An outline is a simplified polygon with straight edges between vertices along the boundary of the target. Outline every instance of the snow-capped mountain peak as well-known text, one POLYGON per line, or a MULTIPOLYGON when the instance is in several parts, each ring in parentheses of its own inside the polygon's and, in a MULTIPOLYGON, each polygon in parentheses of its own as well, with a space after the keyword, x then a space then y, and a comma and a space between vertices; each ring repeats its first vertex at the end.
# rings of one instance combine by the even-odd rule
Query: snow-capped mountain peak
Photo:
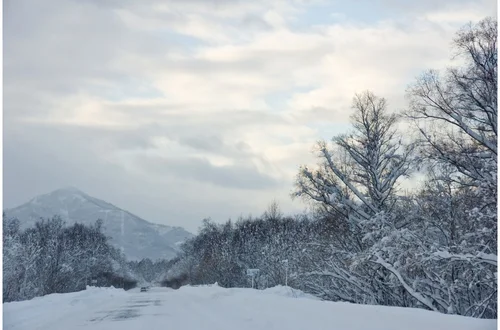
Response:
POLYGON ((193 235, 180 227, 174 227, 151 223, 137 216, 114 205, 91 196, 74 187, 65 187, 34 198, 24 204, 12 209, 4 210, 7 216, 19 219, 23 228, 32 226, 41 218, 48 218, 58 215, 69 225, 77 222, 87 224, 93 224, 98 219, 102 219, 104 223, 104 230, 106 235, 111 237, 111 243, 124 251, 125 255, 131 260, 140 259, 148 257, 152 259, 163 258, 169 259, 175 257, 178 250, 179 243, 193 235))

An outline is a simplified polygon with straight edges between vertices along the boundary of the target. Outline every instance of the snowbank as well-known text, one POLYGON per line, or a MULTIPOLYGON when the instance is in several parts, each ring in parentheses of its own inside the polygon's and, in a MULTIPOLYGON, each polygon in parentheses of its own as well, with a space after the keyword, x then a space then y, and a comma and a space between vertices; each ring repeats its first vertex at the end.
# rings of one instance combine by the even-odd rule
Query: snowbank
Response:
POLYGON ((280 296, 298 298, 304 298, 316 300, 321 300, 321 299, 313 295, 304 292, 300 290, 294 289, 290 287, 284 286, 279 285, 274 287, 263 290, 264 293, 266 293, 280 296))
POLYGON ((105 303, 124 296, 126 293, 123 289, 92 287, 87 285, 87 289, 82 291, 62 294, 51 294, 41 297, 37 297, 27 301, 12 302, 3 304, 3 321, 4 329, 35 329, 42 324, 55 322, 59 318, 71 314, 77 314, 86 309, 101 305, 105 303))
POLYGON ((124 291, 116 289, 89 288, 83 292, 48 296, 22 302, 4 304, 4 329, 25 330, 47 329, 56 330, 78 329, 107 330, 157 329, 210 330, 263 330, 267 329, 306 330, 431 330, 481 330, 496 329, 496 320, 484 320, 444 314, 417 309, 362 305, 316 300, 302 292, 281 286, 264 290, 257 290, 241 288, 226 289, 215 285, 205 286, 188 286, 175 290, 164 288, 153 288, 149 291, 142 293, 138 290, 124 291))
POLYGON ((220 287, 216 283, 212 285, 182 287, 174 293, 183 297, 189 295, 207 306, 217 306, 221 311, 220 317, 224 317, 232 319, 239 313, 248 322, 255 324, 251 327, 244 323, 228 329, 278 329, 297 330, 301 329, 376 330, 481 330, 496 329, 496 320, 477 319, 454 315, 447 315, 421 309, 354 304, 343 302, 322 301, 318 298, 298 290, 293 290, 289 287, 279 286, 263 290, 258 290, 247 288, 231 288, 227 289, 220 287))

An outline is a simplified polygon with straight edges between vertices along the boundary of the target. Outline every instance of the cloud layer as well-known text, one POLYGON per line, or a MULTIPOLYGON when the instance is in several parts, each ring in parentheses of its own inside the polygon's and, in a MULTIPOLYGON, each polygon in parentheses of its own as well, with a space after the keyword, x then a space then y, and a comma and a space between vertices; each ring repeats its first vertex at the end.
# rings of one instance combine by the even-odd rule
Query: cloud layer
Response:
POLYGON ((413 3, 388 0, 351 2, 314 0, 266 1, 193 0, 185 1, 67 1, 57 0, 45 1, 11 0, 4 3, 4 202, 6 208, 24 202, 34 195, 67 185, 77 186, 92 195, 105 199, 152 221, 184 226, 194 231, 203 217, 210 216, 219 221, 249 213, 260 214, 273 197, 280 201, 285 211, 296 212, 303 208, 299 201, 292 202, 288 196, 299 164, 315 162, 311 150, 315 141, 347 130, 353 94, 368 89, 387 98, 393 110, 404 108, 404 90, 414 77, 427 68, 442 68, 450 63, 450 45, 455 32, 465 23, 496 15, 496 1, 423 1, 413 3))

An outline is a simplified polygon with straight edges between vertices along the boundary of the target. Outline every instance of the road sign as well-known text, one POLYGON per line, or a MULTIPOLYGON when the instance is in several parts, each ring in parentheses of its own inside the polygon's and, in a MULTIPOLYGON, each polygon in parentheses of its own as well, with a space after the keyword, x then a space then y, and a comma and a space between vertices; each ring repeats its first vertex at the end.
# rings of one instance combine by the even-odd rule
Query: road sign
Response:
POLYGON ((256 275, 259 275, 257 274, 261 271, 258 269, 247 269, 247 276, 250 276, 252 280, 252 288, 254 288, 254 279, 256 275))
POLYGON ((251 276, 253 277, 257 275, 260 271, 259 269, 247 269, 247 276, 251 276))

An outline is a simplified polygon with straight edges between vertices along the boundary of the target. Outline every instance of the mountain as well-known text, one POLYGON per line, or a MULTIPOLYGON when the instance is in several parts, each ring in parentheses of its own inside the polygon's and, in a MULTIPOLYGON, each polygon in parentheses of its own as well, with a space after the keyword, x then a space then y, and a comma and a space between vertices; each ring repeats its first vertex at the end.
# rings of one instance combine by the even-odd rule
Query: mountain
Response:
POLYGON ((181 228, 151 223, 131 213, 106 202, 90 196, 75 188, 71 187, 56 190, 50 193, 38 196, 27 203, 12 209, 4 210, 6 216, 19 219, 23 228, 33 226, 41 217, 48 218, 58 214, 69 225, 77 222, 85 224, 93 224, 98 219, 102 219, 104 223, 104 233, 111 238, 111 243, 122 250, 129 260, 138 260, 146 257, 154 260, 158 258, 172 259, 176 256, 180 243, 194 235, 181 228))

